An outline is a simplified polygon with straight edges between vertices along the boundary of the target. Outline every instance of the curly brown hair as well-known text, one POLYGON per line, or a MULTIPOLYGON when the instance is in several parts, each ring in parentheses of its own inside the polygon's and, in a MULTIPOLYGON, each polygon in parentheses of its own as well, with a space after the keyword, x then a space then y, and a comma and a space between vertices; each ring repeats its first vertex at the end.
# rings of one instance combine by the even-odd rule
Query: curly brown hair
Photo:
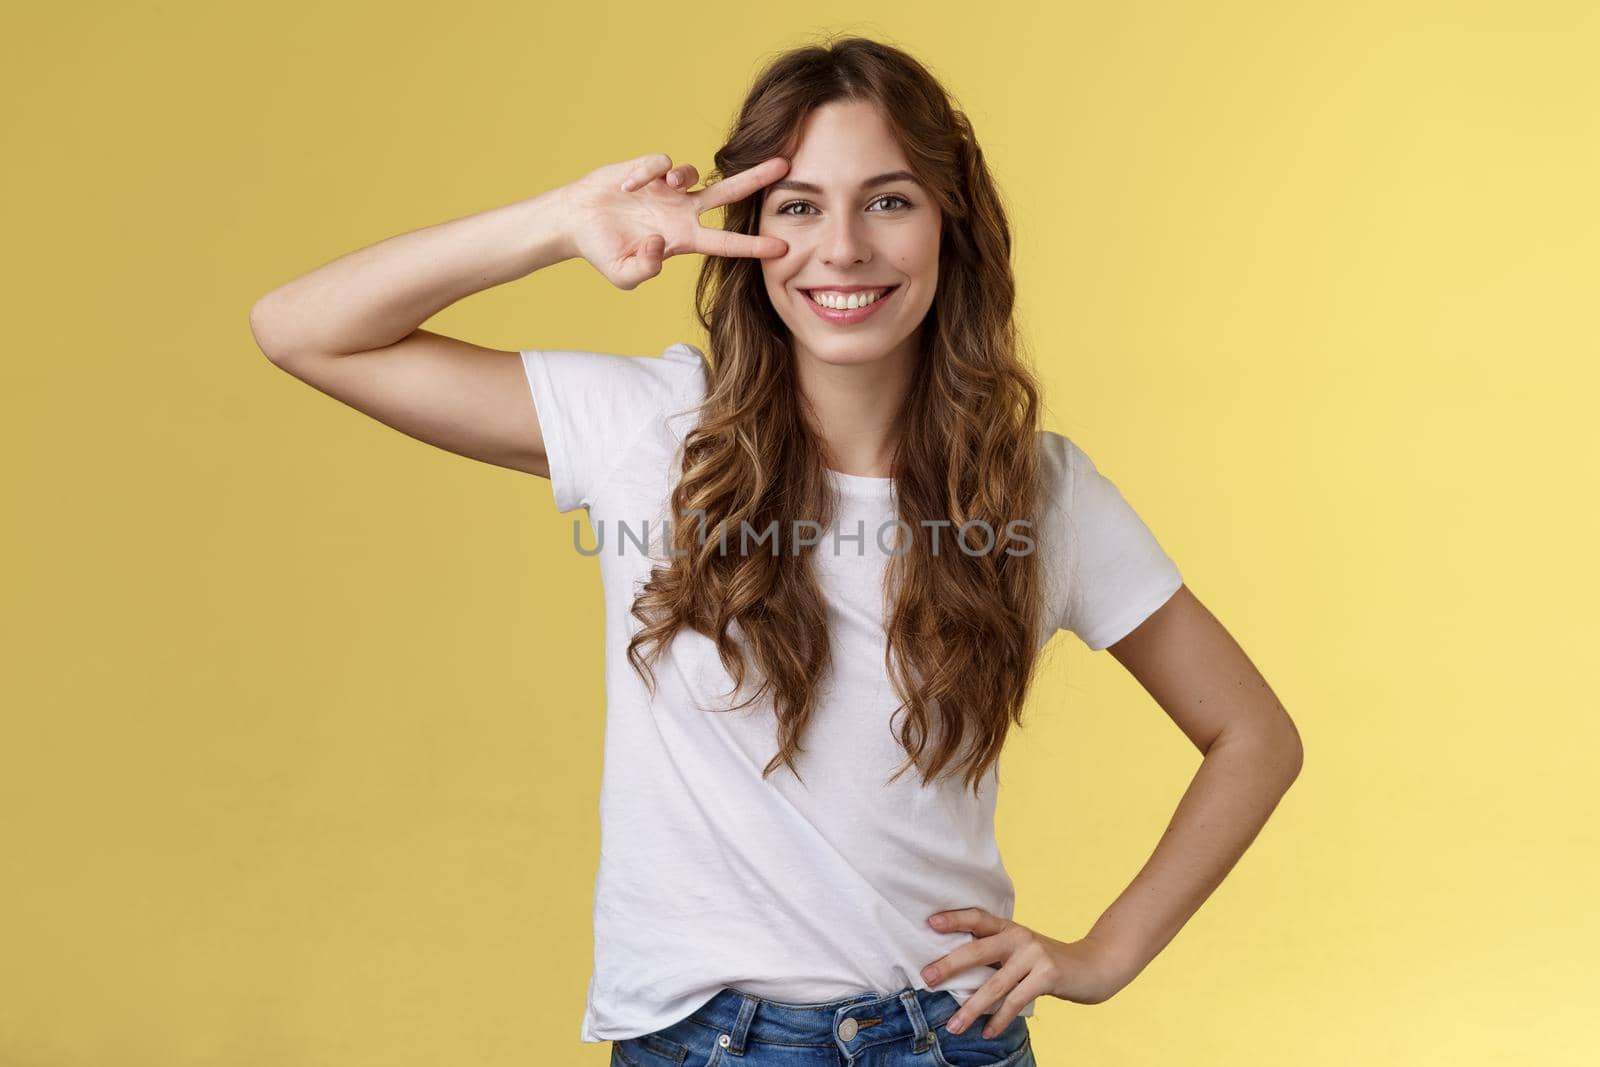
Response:
MULTIPOLYGON (((944 521, 955 531, 977 521, 998 532, 1020 517, 1032 522, 1038 502, 1039 385, 1017 351, 1010 224, 968 119, 924 65, 900 49, 870 39, 848 37, 784 52, 757 75, 707 181, 726 179, 775 156, 792 157, 806 115, 833 101, 870 101, 880 107, 912 169, 942 210, 937 288, 919 334, 917 369, 899 414, 892 473, 898 517, 914 532, 944 521)), ((684 440, 681 477, 670 498, 673 538, 670 561, 655 567, 631 609, 643 627, 628 644, 628 659, 655 692, 653 663, 684 626, 711 638, 738 691, 746 677, 746 651, 754 659, 762 684, 735 711, 770 693, 776 715, 779 749, 762 774, 793 763, 832 659, 825 604, 810 564, 811 550, 784 540, 782 553, 729 554, 718 537, 696 539, 696 530, 791 528, 796 515, 831 525, 836 505, 826 471, 824 446, 802 411, 790 335, 764 290, 760 261, 751 257, 705 257, 696 288, 697 316, 709 335, 708 385, 697 425, 684 440)), ((908 758, 889 780, 916 764, 926 783, 953 764, 974 790, 998 757, 1012 722, 1020 723, 1043 631, 1043 578, 1037 552, 937 551, 916 535, 892 556, 885 579, 886 666, 906 714, 895 729, 908 758)), ((764 190, 726 206, 725 229, 758 233, 764 190)))

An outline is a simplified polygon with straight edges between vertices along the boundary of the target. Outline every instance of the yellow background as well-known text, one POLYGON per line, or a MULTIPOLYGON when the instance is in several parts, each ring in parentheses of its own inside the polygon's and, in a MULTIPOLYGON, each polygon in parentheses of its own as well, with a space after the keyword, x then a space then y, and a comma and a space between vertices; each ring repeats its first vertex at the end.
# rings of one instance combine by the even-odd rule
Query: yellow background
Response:
MULTIPOLYGON (((1595 613, 1599 19, 1592 3, 810 4, 310 4, 21 5, 9 16, 4 115, 4 705, 0 751, 0 1059, 7 1067, 604 1064, 607 1046, 581 1043, 603 721, 598 565, 575 554, 546 482, 432 449, 338 404, 273 367, 254 346, 246 321, 254 299, 289 278, 381 238, 533 195, 607 162, 659 149, 703 169, 762 62, 825 31, 879 35, 927 61, 970 112, 1013 214, 1023 329, 1046 384, 1051 426, 1075 438, 1124 490, 1204 600, 1251 654, 1301 728, 1306 769, 1249 853, 1194 919, 1130 987, 1099 1007, 1041 1000, 1032 1025, 1040 1064, 1582 1064, 1596 1059, 1595 613)), ((1198 754, 1116 662, 1064 633, 1006 760, 999 829, 1022 921, 1063 940, 1079 937, 1145 861, 1198 763, 1198 754)), ((634 293, 616 291, 579 260, 479 295, 439 314, 429 327, 497 347, 580 347, 652 355, 676 340, 702 341, 689 311, 697 260, 683 256, 634 293)))

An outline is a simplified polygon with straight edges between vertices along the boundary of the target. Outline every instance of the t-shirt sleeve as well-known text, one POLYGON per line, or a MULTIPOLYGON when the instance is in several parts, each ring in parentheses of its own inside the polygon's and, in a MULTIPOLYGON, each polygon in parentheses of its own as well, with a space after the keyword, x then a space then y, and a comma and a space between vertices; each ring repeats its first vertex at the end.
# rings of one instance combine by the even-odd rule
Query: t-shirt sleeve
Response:
POLYGON ((548 459, 553 496, 559 513, 592 505, 596 494, 627 456, 631 445, 656 420, 673 412, 687 397, 693 381, 704 372, 701 351, 687 343, 669 346, 659 358, 588 351, 537 349, 520 352, 548 459))
POLYGON ((1073 631, 1090 650, 1102 650, 1123 638, 1169 600, 1184 582, 1178 568, 1117 487, 1076 444, 1067 439, 1067 557, 1071 565, 1065 614, 1059 628, 1073 631))

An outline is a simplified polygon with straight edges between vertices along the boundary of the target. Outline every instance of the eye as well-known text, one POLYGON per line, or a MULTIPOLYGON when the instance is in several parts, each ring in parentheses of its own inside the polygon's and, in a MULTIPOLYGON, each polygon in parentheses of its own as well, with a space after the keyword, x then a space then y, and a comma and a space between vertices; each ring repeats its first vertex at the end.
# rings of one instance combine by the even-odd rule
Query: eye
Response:
MULTIPOLYGON (((897 194, 885 194, 870 202, 874 204, 880 203, 886 200, 898 202, 899 206, 884 210, 907 210, 911 205, 907 199, 897 194)), ((792 207, 814 207, 806 200, 794 200, 784 204, 777 209, 775 214, 797 216, 808 212, 794 212, 787 210, 792 207)))

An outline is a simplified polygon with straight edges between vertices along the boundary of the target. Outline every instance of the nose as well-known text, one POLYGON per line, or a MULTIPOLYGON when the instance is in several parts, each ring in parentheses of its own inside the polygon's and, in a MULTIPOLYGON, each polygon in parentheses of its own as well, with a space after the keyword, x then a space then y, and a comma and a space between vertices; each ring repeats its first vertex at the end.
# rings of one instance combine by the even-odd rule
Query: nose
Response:
POLYGON ((818 246, 818 253, 821 261, 831 267, 870 262, 871 252, 866 239, 866 223, 850 212, 836 215, 824 224, 825 229, 818 246))

